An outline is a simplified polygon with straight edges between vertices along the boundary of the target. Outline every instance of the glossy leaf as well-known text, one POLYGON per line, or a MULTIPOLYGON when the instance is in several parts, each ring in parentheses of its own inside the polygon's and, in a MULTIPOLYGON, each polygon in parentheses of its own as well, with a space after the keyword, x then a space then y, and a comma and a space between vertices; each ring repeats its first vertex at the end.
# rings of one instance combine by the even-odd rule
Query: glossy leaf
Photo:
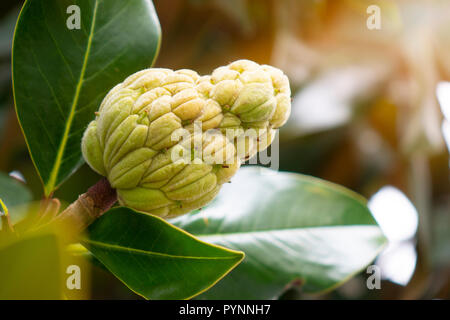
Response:
POLYGON ((89 237, 82 242, 104 266, 136 293, 148 299, 188 299, 208 289, 223 277, 243 259, 243 253, 230 250, 202 242, 185 232, 171 225, 162 219, 148 214, 140 213, 128 208, 120 207, 111 210, 89 227, 89 237))
POLYGON ((8 208, 23 204, 31 201, 32 197, 31 193, 25 185, 21 182, 11 177, 4 173, 0 173, 0 197, 8 208))
POLYGON ((0 246, 0 299, 58 299, 62 298, 62 289, 61 258, 58 244, 56 236, 52 234, 42 234, 8 241, 1 237, 0 246))
POLYGON ((174 219, 173 223, 203 240, 232 249, 244 251, 246 255, 245 260, 220 283, 203 294, 200 298, 225 299, 270 299, 279 296, 291 282, 301 283, 305 292, 318 292, 333 288, 364 268, 373 260, 385 244, 386 240, 366 206, 366 201, 360 196, 342 187, 314 178, 298 174, 275 172, 268 169, 253 167, 244 167, 239 171, 230 184, 224 186, 216 199, 207 207, 200 211, 174 219))
POLYGON ((148 0, 27 0, 22 9, 15 31, 13 47, 13 81, 16 110, 33 160, 43 182, 47 196, 83 163, 80 146, 81 138, 84 130, 98 108, 101 101, 108 91, 127 76, 141 69, 151 66, 158 52, 160 37, 160 26, 152 2, 148 0), (74 5, 80 9, 80 29, 76 29, 76 17, 77 11, 74 5))
MULTIPOLYGON (((24 184, 17 180, 12 178, 5 174, 0 172, 0 198, 8 209, 13 223, 18 221, 21 217, 20 215, 16 215, 14 210, 10 210, 17 206, 25 204, 32 200, 32 194, 24 184)), ((25 207, 22 211, 26 211, 25 207)))

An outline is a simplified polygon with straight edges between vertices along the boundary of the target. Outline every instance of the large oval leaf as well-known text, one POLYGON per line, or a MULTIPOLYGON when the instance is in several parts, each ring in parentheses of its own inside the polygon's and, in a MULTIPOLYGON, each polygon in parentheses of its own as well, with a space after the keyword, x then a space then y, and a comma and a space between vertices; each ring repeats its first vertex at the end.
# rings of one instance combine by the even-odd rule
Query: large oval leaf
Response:
POLYGON ((63 275, 61 273, 61 254, 57 240, 56 235, 52 234, 36 234, 25 238, 21 238, 7 239, 0 237, 0 279, 0 300, 21 299, 60 299, 62 296, 63 275))
POLYGON ((222 281, 199 297, 218 299, 269 299, 279 296, 293 280, 302 283, 304 292, 319 292, 336 286, 367 266, 381 250, 386 240, 370 213, 363 198, 345 188, 311 177, 289 173, 279 173, 262 168, 246 167, 241 169, 233 179, 231 184, 225 185, 213 203, 201 211, 180 217, 171 221, 176 225, 206 241, 245 252, 246 259, 222 281))
MULTIPOLYGON (((32 195, 29 189, 21 182, 1 172, 0 173, 0 199, 6 207, 9 212, 10 217, 13 224, 17 222, 24 217, 28 210, 29 203, 32 199, 32 195), (18 209, 17 206, 21 206, 20 210, 13 210, 18 209)), ((2 207, 0 204, 0 212, 2 211, 2 207)))
POLYGON ((13 45, 13 81, 16 110, 34 163, 43 182, 46 195, 48 195, 75 170, 82 162, 80 143, 83 132, 106 93, 128 75, 141 69, 151 66, 158 52, 160 37, 160 26, 152 2, 148 0, 27 0, 23 7, 17 23, 13 45), (80 10, 80 29, 68 29, 66 21, 72 28, 77 10, 72 5, 77 5, 80 10))
POLYGON ((1 172, 0 173, 0 198, 9 209, 15 206, 24 204, 32 200, 32 195, 28 188, 21 182, 1 172))
POLYGON ((109 211, 87 229, 90 237, 82 241, 99 261, 134 292, 148 299, 188 299, 208 289, 223 277, 243 259, 243 253, 205 243, 166 222, 162 219, 148 214, 140 213, 128 208, 120 207, 109 211))

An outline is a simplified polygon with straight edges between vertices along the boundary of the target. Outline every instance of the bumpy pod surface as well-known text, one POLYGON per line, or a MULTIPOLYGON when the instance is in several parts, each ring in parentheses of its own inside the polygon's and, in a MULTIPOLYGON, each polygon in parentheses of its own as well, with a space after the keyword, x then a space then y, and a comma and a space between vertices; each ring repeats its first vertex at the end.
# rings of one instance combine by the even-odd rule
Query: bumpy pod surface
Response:
POLYGON ((194 71, 185 69, 176 71, 168 69, 154 68, 143 70, 132 75, 112 89, 103 100, 95 119, 88 126, 83 136, 82 147, 83 156, 91 168, 108 179, 112 187, 116 189, 121 204, 135 209, 168 218, 185 213, 203 206, 216 196, 222 184, 229 181, 243 162, 270 145, 274 137, 275 130, 285 123, 290 113, 290 91, 288 79, 279 69, 247 60, 238 60, 226 66, 217 68, 210 76, 200 76, 194 71))

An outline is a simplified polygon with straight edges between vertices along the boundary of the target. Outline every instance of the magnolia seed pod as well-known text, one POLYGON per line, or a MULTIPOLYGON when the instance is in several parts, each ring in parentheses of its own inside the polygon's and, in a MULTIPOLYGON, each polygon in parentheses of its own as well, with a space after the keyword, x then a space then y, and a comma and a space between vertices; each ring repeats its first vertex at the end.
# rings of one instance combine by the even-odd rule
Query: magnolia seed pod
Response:
POLYGON ((217 68, 210 76, 200 76, 194 71, 185 69, 174 71, 169 69, 153 68, 140 71, 130 76, 111 90, 104 99, 95 118, 86 128, 82 141, 82 154, 92 169, 104 176, 117 191, 119 203, 137 210, 168 218, 183 214, 206 205, 217 195, 222 184, 228 182, 240 167, 241 163, 271 145, 276 129, 285 123, 290 113, 290 91, 288 79, 279 69, 265 65, 260 65, 248 60, 239 60, 227 66, 217 68))

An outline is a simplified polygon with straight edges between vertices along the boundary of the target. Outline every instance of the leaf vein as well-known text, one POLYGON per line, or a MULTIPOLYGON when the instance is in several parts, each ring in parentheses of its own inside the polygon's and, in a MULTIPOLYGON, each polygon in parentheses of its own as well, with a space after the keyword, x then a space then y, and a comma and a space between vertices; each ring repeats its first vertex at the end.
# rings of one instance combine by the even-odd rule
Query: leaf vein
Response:
POLYGON ((140 249, 126 247, 118 245, 102 243, 102 242, 86 239, 84 239, 83 242, 99 247, 108 248, 112 250, 138 253, 148 255, 160 256, 163 257, 179 259, 202 260, 233 260, 239 257, 236 256, 224 257, 217 257, 213 256, 209 257, 201 256, 187 256, 175 255, 166 253, 154 252, 147 251, 140 249))

